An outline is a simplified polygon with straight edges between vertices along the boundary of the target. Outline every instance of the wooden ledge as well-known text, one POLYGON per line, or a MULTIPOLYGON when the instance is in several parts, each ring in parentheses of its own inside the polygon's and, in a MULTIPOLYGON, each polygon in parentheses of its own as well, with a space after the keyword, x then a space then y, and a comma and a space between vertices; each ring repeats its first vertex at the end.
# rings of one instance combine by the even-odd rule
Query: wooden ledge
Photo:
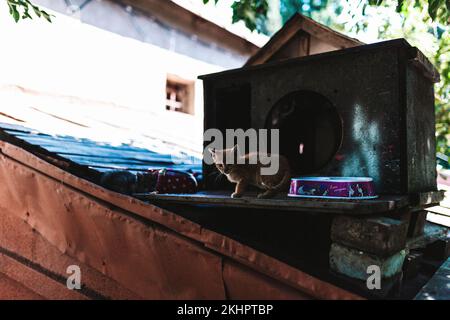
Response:
POLYGON ((377 199, 367 200, 345 200, 292 198, 281 195, 271 199, 257 199, 256 194, 248 193, 243 198, 234 199, 230 197, 231 192, 211 191, 208 192, 201 192, 194 194, 135 194, 134 196, 145 201, 172 204, 207 205, 214 206, 262 209, 284 211, 310 211, 326 213, 341 213, 357 215, 361 215, 381 213, 405 207, 409 205, 409 196, 383 196, 377 199))
POLYGON ((381 196, 377 199, 365 200, 319 199, 293 198, 281 195, 271 199, 257 199, 255 193, 248 193, 242 198, 234 199, 230 197, 231 191, 205 191, 192 194, 135 194, 134 196, 142 200, 150 202, 173 204, 205 205, 235 208, 245 208, 262 209, 284 211, 304 211, 341 214, 360 215, 383 213, 409 206, 414 207, 419 207, 428 206, 438 203, 442 200, 442 191, 436 191, 419 193, 412 195, 403 195, 381 196))

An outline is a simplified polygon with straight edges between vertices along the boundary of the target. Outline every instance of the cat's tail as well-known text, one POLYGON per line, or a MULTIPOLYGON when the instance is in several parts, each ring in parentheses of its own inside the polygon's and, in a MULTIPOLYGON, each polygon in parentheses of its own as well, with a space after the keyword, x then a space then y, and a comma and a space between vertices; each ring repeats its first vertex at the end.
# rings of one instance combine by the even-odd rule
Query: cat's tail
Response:
POLYGON ((274 190, 278 191, 282 191, 284 187, 285 188, 288 188, 289 184, 290 186, 291 179, 291 175, 290 171, 287 171, 283 177, 283 178, 280 183, 273 188, 274 190))

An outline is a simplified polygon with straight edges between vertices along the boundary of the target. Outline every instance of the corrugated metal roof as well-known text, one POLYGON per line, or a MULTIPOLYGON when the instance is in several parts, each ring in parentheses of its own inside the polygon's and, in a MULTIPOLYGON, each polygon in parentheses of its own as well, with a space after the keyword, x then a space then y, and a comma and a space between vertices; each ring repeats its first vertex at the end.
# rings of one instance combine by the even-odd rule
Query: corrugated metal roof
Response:
POLYGON ((201 172, 201 160, 198 148, 192 140, 183 133, 183 128, 178 128, 183 124, 187 126, 195 126, 195 119, 187 117, 183 119, 177 113, 172 116, 132 109, 110 104, 85 101, 79 98, 59 97, 32 92, 18 87, 9 87, 0 91, 0 96, 2 103, 0 115, 0 128, 12 135, 31 144, 36 145, 65 158, 99 171, 103 171, 111 169, 121 169, 133 171, 139 171, 151 168, 175 168, 181 170, 190 170, 197 173, 201 172), (174 123, 168 123, 171 119, 174 123))

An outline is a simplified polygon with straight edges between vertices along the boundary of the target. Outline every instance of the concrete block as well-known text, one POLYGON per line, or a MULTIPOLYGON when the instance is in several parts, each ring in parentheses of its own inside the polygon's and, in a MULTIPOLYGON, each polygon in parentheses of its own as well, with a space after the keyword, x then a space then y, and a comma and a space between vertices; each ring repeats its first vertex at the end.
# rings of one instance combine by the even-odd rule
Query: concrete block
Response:
POLYGON ((336 272, 343 274, 349 277, 362 280, 366 280, 373 273, 368 273, 368 266, 379 266, 381 279, 391 278, 402 271, 403 263, 407 253, 406 250, 402 250, 388 257, 382 257, 351 248, 335 243, 333 243, 331 247, 329 259, 331 269, 336 272))
POLYGON ((338 243, 369 253, 386 257, 394 254, 405 248, 408 228, 408 221, 392 219, 387 217, 361 218, 346 216, 338 216, 333 221, 331 232, 331 238, 333 242, 338 243))

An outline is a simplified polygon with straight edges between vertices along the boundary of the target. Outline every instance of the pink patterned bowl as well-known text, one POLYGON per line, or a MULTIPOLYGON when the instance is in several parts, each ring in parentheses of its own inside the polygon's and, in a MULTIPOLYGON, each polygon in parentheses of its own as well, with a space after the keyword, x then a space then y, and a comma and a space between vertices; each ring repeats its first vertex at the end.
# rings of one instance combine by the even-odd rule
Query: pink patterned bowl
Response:
POLYGON ((292 178, 290 189, 288 196, 292 197, 315 198, 338 199, 373 199, 379 197, 374 193, 373 179, 366 177, 300 177, 296 178, 292 178))

